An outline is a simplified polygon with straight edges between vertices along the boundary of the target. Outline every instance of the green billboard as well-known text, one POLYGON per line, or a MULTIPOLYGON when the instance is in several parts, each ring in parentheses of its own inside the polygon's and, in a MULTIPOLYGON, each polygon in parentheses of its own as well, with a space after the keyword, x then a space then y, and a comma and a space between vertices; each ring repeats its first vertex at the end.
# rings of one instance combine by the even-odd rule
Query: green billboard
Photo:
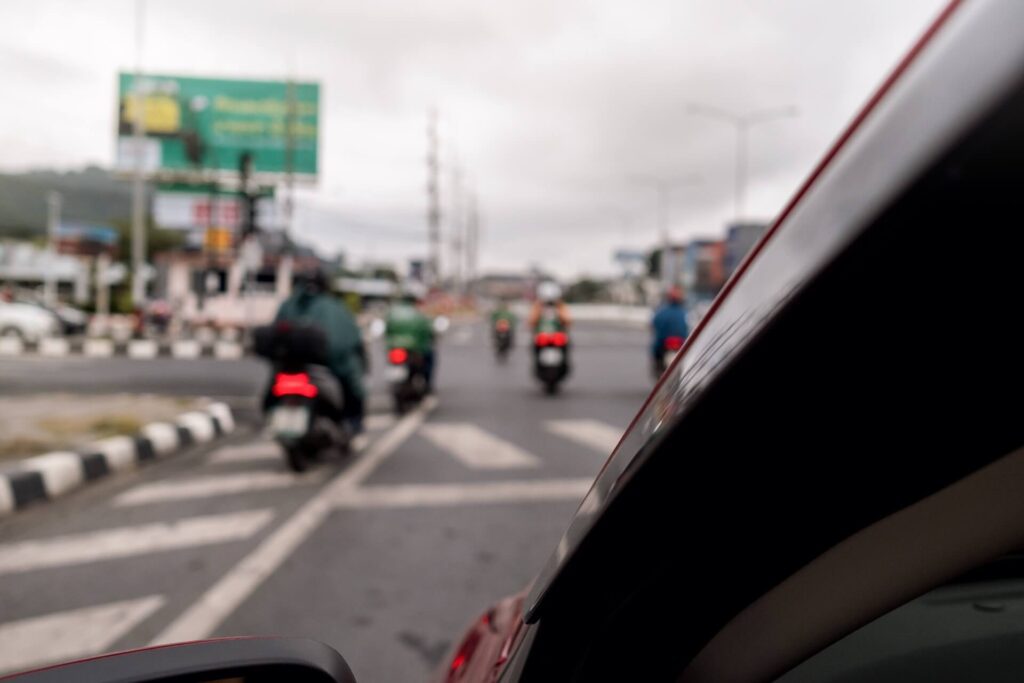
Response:
POLYGON ((318 83, 245 80, 227 80, 144 74, 140 78, 137 92, 134 74, 120 73, 119 77, 118 116, 118 168, 131 171, 139 162, 147 172, 184 177, 238 173, 244 155, 249 154, 253 174, 283 175, 289 172, 314 179, 318 170, 319 89, 318 83), (140 147, 133 140, 133 129, 137 113, 136 104, 141 98, 144 138, 140 147))

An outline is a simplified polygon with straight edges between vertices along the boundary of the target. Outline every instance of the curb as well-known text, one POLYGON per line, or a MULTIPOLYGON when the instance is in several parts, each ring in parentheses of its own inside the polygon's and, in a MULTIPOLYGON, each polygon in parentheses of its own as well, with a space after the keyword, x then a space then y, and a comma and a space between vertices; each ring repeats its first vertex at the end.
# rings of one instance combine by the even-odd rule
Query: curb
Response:
POLYGON ((225 403, 214 403, 201 410, 187 412, 178 416, 174 422, 149 423, 135 436, 116 436, 98 441, 81 450, 52 452, 14 462, 0 471, 0 517, 11 514, 31 504, 55 499, 94 481, 119 472, 132 470, 147 462, 170 455, 194 444, 205 443, 233 431, 235 425, 230 408, 225 403))
POLYGON ((90 338, 84 339, 45 338, 35 342, 27 342, 17 339, 0 339, 0 357, 14 357, 31 354, 53 358, 76 356, 95 358, 119 357, 133 359, 174 358, 180 359, 215 358, 223 360, 243 358, 246 348, 240 342, 220 340, 205 343, 194 340, 178 340, 169 342, 146 339, 123 341, 119 342, 107 339, 90 338))

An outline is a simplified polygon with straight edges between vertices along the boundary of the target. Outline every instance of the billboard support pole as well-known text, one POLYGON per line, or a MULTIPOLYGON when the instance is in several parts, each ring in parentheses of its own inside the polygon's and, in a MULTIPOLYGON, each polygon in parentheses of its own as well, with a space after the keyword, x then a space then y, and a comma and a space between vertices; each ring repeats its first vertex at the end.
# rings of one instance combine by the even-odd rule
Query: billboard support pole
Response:
POLYGON ((143 144, 144 140, 144 96, 141 70, 145 0, 136 0, 136 65, 133 83, 135 103, 135 114, 133 122, 133 144, 135 156, 132 195, 131 247, 132 255, 132 304, 136 309, 145 301, 146 287, 144 268, 146 247, 145 242, 145 198, 143 144))

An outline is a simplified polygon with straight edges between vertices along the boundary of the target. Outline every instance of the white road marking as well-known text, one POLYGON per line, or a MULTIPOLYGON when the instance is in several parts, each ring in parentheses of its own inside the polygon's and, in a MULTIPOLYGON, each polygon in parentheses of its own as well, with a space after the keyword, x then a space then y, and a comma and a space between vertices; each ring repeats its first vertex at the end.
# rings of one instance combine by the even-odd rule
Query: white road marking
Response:
POLYGON ((115 507, 121 507, 216 496, 310 484, 323 480, 328 474, 326 469, 318 469, 307 474, 297 475, 287 472, 250 472, 161 481, 137 486, 115 497, 114 502, 115 507))
POLYGON ((379 431, 387 428, 393 425, 396 420, 395 416, 391 414, 382 413, 367 415, 364 420, 364 426, 366 430, 373 431, 379 431))
POLYGON ((575 419, 571 420, 552 420, 546 422, 546 426, 549 431, 593 449, 605 455, 610 455, 622 436, 622 431, 601 421, 585 419, 575 419))
POLYGON ((208 459, 208 464, 217 464, 243 462, 251 462, 274 461, 285 462, 281 446, 272 441, 257 441, 243 445, 224 447, 213 452, 208 459))
POLYGON ((422 426, 421 434, 439 448, 448 452, 466 466, 476 469, 503 469, 533 467, 539 465, 539 459, 515 445, 492 434, 471 423, 435 423, 422 426))
POLYGON ((453 344, 462 346, 470 344, 473 334, 473 329, 467 326, 460 326, 453 331, 451 338, 453 344))
POLYGON ((268 524, 275 514, 269 508, 244 512, 187 518, 170 523, 157 523, 111 529, 0 545, 0 575, 37 570, 44 568, 77 565, 164 551, 242 540, 251 537, 268 524))
POLYGON ((363 455, 312 498, 247 556, 201 596, 198 600, 154 638, 152 644, 158 644, 207 638, 314 532, 333 509, 336 500, 359 485, 389 456, 408 439, 423 422, 426 416, 436 405, 436 400, 429 396, 418 408, 401 419, 394 428, 380 437, 363 455))
POLYGON ((337 507, 350 508, 396 508, 430 506, 445 506, 490 503, 516 503, 567 500, 579 501, 585 495, 592 483, 591 479, 563 479, 559 480, 531 480, 481 483, 477 484, 409 485, 362 487, 347 493, 336 501, 337 507))
POLYGON ((145 597, 61 612, 0 624, 0 670, 11 672, 31 668, 54 662, 82 658, 107 650, 119 639, 163 606, 165 599, 158 594, 145 597))

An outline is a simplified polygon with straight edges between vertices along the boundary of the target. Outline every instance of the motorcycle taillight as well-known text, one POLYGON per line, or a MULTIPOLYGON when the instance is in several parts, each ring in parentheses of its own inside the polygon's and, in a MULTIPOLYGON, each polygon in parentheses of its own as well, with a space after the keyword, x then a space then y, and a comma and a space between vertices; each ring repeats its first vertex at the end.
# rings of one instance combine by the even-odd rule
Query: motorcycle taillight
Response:
POLYGON ((568 335, 564 332, 556 332, 551 334, 551 341, 555 346, 562 347, 566 346, 568 342, 568 335))
POLYGON ((318 394, 318 388, 310 380, 308 373, 277 373, 275 376, 272 392, 275 397, 292 396, 302 396, 308 398, 315 398, 318 394))
POLYGON ((541 332, 536 334, 535 338, 535 342, 536 346, 544 347, 550 345, 552 342, 552 335, 545 332, 541 332))
POLYGON ((408 351, 403 348, 393 348, 388 353, 388 360, 391 364, 398 365, 404 364, 408 359, 408 351))
POLYGON ((671 336, 666 338, 665 343, 665 349, 672 351, 677 351, 682 348, 685 341, 684 337, 675 336, 671 336))

